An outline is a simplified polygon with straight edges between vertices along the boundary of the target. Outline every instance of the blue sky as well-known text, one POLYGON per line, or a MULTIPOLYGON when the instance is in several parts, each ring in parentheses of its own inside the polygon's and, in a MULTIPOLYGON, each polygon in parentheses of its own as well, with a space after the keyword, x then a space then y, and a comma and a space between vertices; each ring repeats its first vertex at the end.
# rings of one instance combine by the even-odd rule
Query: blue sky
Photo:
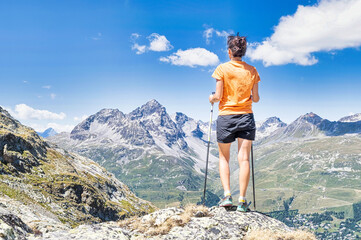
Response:
POLYGON ((261 101, 253 106, 257 121, 276 115, 286 122, 291 122, 299 116, 312 111, 329 120, 336 120, 352 113, 361 112, 360 78, 361 74, 360 48, 361 42, 360 0, 295 1, 123 1, 0 1, 0 82, 1 86, 0 105, 7 109, 22 122, 40 131, 52 125, 57 131, 70 129, 81 121, 83 117, 93 114, 103 108, 117 108, 126 113, 152 99, 156 99, 167 108, 168 113, 180 111, 195 119, 208 120, 210 107, 207 96, 215 89, 215 80, 211 78, 212 72, 218 64, 229 60, 226 51, 226 35, 237 32, 248 37, 249 47, 245 61, 256 67, 261 77, 260 88, 261 101))

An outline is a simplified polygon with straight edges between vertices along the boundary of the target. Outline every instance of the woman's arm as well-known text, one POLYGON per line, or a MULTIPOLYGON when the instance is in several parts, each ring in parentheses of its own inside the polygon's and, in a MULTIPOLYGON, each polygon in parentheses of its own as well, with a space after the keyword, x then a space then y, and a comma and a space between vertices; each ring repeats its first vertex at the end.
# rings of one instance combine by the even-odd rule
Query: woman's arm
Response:
POLYGON ((258 83, 255 83, 252 89, 252 98, 253 102, 258 102, 260 99, 258 89, 258 83))
POLYGON ((221 100, 223 93, 223 81, 217 79, 216 86, 216 90, 215 94, 209 96, 209 99, 210 103, 220 102, 219 101, 221 100))

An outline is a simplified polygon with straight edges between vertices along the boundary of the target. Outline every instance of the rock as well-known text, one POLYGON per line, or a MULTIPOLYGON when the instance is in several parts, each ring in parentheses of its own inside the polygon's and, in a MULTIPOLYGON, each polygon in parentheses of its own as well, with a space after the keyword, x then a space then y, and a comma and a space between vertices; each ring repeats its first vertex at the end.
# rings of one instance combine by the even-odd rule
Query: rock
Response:
MULTIPOLYGON (((187 240, 200 239, 243 239, 250 232, 257 230, 268 230, 291 233, 297 230, 286 226, 284 223, 258 212, 250 212, 246 213, 236 212, 227 212, 224 208, 214 207, 210 208, 207 214, 203 211, 196 211, 194 214, 202 217, 193 216, 188 223, 183 226, 174 226, 168 233, 156 235, 155 233, 165 229, 161 226, 167 224, 167 219, 179 220, 187 210, 173 207, 157 211, 134 220, 138 229, 131 229, 132 224, 127 224, 122 227, 116 222, 109 222, 87 225, 82 225, 74 229, 58 231, 46 233, 40 238, 29 234, 29 240, 42 239, 50 239, 54 240, 59 239, 76 239, 99 240, 103 239, 109 240, 122 239, 133 240, 148 239, 159 240, 182 239, 187 240), (139 229, 143 227, 152 230, 153 235, 146 235, 139 229)), ((297 238, 291 238, 296 240, 297 238)))
POLYGON ((25 237, 27 233, 33 233, 33 230, 26 224, 17 216, 11 213, 5 209, 4 208, 0 208, 0 237, 2 237, 2 239, 14 239, 22 240, 27 238, 25 237))

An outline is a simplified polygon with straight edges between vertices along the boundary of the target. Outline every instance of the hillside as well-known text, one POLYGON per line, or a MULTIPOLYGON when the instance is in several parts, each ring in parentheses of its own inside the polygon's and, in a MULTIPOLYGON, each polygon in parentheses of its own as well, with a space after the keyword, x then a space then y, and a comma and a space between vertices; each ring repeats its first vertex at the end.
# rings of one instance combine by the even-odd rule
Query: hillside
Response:
POLYGON ((105 169, 93 161, 82 156, 52 146, 47 143, 32 129, 23 125, 18 121, 11 117, 9 113, 0 107, 0 212, 13 219, 20 218, 19 222, 26 225, 29 232, 36 231, 44 232, 56 229, 66 229, 86 223, 97 223, 112 220, 114 221, 135 215, 143 215, 156 209, 152 204, 135 196, 126 185, 121 182, 105 169))

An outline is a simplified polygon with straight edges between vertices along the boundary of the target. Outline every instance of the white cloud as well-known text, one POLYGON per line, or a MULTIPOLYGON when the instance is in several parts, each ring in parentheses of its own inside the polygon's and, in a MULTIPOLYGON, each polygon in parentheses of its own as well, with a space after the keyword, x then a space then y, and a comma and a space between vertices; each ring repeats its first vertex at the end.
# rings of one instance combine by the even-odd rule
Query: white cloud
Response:
POLYGON ((74 117, 74 121, 81 121, 85 120, 88 116, 86 115, 84 115, 80 117, 74 117))
POLYGON ((173 47, 164 35, 160 35, 156 33, 152 33, 151 35, 147 37, 150 42, 150 45, 148 49, 152 51, 159 51, 157 52, 164 51, 168 51, 172 49, 173 47))
POLYGON ((136 53, 137 54, 141 54, 145 53, 146 49, 146 46, 144 45, 139 45, 136 43, 134 43, 132 47, 132 50, 137 50, 136 53))
POLYGON ((135 40, 139 38, 141 35, 137 33, 132 33, 131 36, 131 40, 135 40))
POLYGON ((212 39, 214 32, 218 37, 222 37, 226 38, 230 35, 235 33, 232 30, 226 31, 225 30, 219 31, 213 28, 209 28, 209 27, 205 29, 203 33, 203 37, 206 39, 206 43, 209 44, 211 43, 211 39, 212 39))
POLYGON ((145 45, 139 45, 136 41, 141 35, 137 33, 133 33, 130 38, 133 43, 132 47, 132 50, 136 50, 136 54, 142 54, 146 52, 147 51, 155 51, 159 52, 164 51, 168 51, 172 49, 173 47, 164 35, 160 35, 157 33, 153 33, 146 38, 149 40, 149 46, 145 45))
POLYGON ((361 0, 322 0, 314 6, 305 6, 299 5, 295 14, 281 17, 279 23, 274 29, 273 35, 267 38, 261 43, 254 43, 249 45, 247 52, 247 56, 252 60, 262 60, 265 66, 280 65, 291 63, 302 65, 313 65, 319 61, 311 54, 322 51, 330 51, 339 50, 352 47, 359 47, 361 44, 361 0))
POLYGON ((52 128, 57 132, 59 133, 62 132, 71 132, 74 128, 76 126, 72 125, 65 125, 54 123, 48 123, 46 129, 51 127, 52 128))
POLYGON ((57 94, 51 93, 50 95, 51 99, 55 99, 56 95, 57 94))
POLYGON ((172 63, 170 64, 181 66, 188 66, 193 67, 198 65, 199 66, 210 66, 215 65, 219 63, 219 59, 217 55, 203 48, 193 48, 185 50, 184 51, 180 49, 175 53, 169 56, 160 58, 160 61, 165 62, 172 63))
POLYGON ((60 120, 65 119, 66 115, 66 114, 62 112, 58 114, 56 113, 51 112, 47 110, 41 110, 35 109, 25 104, 19 104, 15 106, 15 110, 14 111, 11 109, 7 109, 12 116, 18 119, 25 120, 31 119, 46 120, 46 119, 51 120, 60 120))
POLYGON ((43 125, 35 123, 29 123, 28 125, 36 131, 39 132, 43 132, 47 129, 49 128, 53 128, 57 133, 66 132, 71 132, 74 128, 76 126, 72 125, 68 125, 66 124, 64 125, 56 123, 48 123, 45 125, 43 125))
POLYGON ((49 85, 45 85, 47 86, 42 86, 42 88, 49 89, 52 87, 49 85))
POLYGON ((23 80, 23 83, 27 84, 28 82, 29 81, 23 80))

